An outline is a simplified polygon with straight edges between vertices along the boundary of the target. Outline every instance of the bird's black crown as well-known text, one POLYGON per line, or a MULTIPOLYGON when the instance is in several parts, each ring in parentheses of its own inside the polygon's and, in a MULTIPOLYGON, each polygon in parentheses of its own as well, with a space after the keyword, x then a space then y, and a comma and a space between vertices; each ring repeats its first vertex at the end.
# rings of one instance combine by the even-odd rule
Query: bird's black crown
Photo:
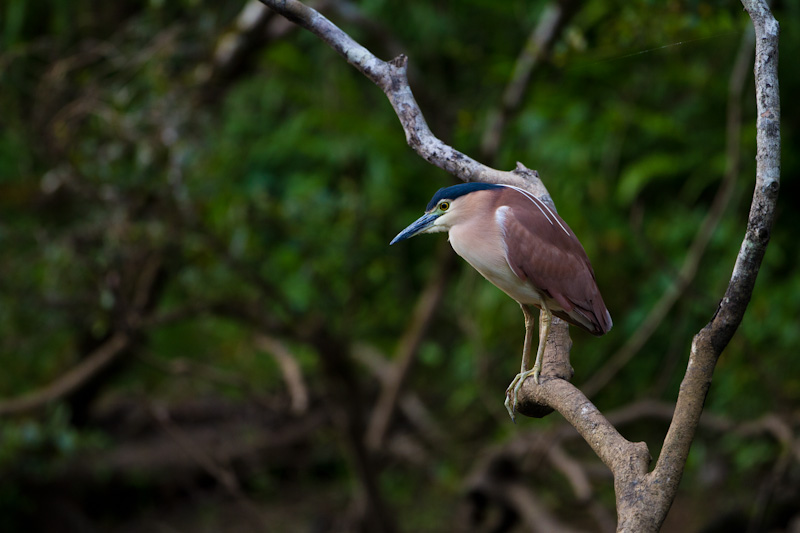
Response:
POLYGON ((501 185, 475 182, 476 183, 465 183, 439 189, 432 198, 426 208, 426 212, 434 208, 440 200, 444 199, 453 200, 461 196, 480 190, 485 190, 503 187, 501 185))

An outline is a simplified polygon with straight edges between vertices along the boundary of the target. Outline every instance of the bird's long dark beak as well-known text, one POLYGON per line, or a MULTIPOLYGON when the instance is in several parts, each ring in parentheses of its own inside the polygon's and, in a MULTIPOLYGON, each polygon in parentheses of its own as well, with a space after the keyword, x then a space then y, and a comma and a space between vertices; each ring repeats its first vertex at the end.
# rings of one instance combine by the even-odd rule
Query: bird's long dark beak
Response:
POLYGON ((397 242, 413 237, 423 232, 432 226, 434 222, 438 217, 439 215, 435 213, 426 213, 398 234, 390 243, 391 246, 397 242))

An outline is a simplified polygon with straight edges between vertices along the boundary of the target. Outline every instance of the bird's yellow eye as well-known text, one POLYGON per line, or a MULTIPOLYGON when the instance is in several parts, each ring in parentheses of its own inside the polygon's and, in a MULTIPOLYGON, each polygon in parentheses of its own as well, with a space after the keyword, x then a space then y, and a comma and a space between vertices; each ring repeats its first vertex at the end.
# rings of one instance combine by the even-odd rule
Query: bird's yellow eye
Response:
POLYGON ((450 207, 450 203, 446 201, 444 201, 439 204, 439 209, 442 211, 447 211, 449 208, 450 207))

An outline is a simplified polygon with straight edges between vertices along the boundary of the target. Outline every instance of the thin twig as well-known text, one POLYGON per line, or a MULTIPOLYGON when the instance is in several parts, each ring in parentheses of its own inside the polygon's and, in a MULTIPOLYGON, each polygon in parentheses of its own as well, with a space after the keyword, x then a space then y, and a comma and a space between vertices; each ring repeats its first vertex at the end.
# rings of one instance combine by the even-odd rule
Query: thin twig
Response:
POLYGON ((261 333, 256 336, 256 343, 260 348, 269 353, 274 357, 280 368, 288 388, 291 400, 291 411, 296 414, 301 414, 307 411, 309 403, 309 393, 299 364, 294 356, 284 343, 277 339, 268 335, 261 333))
POLYGON ((579 7, 573 0, 561 0, 547 4, 544 8, 538 22, 518 56, 513 71, 511 78, 504 91, 500 106, 490 112, 481 142, 480 154, 488 161, 494 161, 502 140, 503 132, 511 114, 519 107, 536 69, 549 54, 553 44, 579 7))
POLYGON ((16 398, 7 399, 0 402, 0 416, 25 414, 37 410, 76 391, 86 382, 117 359, 128 347, 131 341, 131 336, 125 332, 117 332, 108 339, 73 368, 59 376, 54 382, 40 389, 16 398))
POLYGON ((40 409, 77 391, 99 373, 120 357, 130 346, 134 337, 142 328, 144 311, 148 305, 162 264, 159 256, 152 256, 145 263, 136 280, 131 306, 127 309, 119 331, 115 332, 84 358, 73 368, 62 374, 51 383, 39 389, 19 397, 0 401, 0 416, 25 414, 40 409))

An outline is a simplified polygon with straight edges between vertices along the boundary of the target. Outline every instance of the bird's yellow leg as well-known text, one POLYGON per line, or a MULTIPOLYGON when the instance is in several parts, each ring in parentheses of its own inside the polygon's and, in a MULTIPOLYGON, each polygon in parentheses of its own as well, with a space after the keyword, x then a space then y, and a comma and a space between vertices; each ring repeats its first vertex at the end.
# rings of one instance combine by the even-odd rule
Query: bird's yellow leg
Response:
POLYGON ((526 333, 525 335, 520 373, 516 376, 507 389, 506 394, 506 399, 504 404, 512 420, 515 421, 515 417, 514 412, 516 408, 517 399, 516 395, 523 381, 529 374, 528 367, 530 358, 530 354, 533 332, 533 328, 534 318, 528 305, 524 304, 520 304, 524 315, 526 333))
POLYGON ((539 383, 539 377, 542 367, 542 360, 552 320, 552 314, 546 304, 542 301, 542 309, 540 314, 539 331, 539 342, 536 359, 532 371, 534 379, 537 384, 539 383))
POLYGON ((533 328, 534 318, 529 307, 525 304, 520 304, 524 315, 525 325, 525 330, 526 330, 523 348, 523 352, 520 373, 524 373, 528 370, 533 332, 533 328))
POLYGON ((538 385, 542 366, 543 355, 552 320, 552 314, 543 300, 539 323, 539 340, 535 362, 533 368, 528 371, 533 328, 533 317, 528 306, 521 304, 525 319, 526 332, 520 373, 512 381, 507 390, 504 404, 512 420, 515 421, 515 414, 518 392, 527 377, 533 374, 534 380, 538 385))

